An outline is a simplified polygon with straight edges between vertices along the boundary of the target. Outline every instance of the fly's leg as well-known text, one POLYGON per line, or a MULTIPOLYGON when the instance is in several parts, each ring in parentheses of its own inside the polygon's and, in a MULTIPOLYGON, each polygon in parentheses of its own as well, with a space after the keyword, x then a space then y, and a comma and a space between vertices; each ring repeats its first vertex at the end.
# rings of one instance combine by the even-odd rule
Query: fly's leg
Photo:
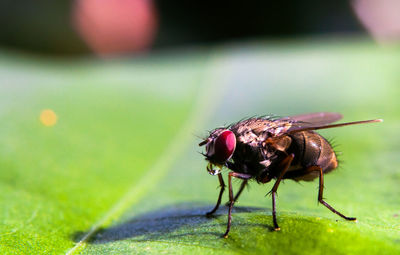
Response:
POLYGON ((221 199, 225 189, 225 184, 221 173, 218 173, 218 177, 220 185, 220 191, 217 202, 213 210, 210 211, 206 213, 206 216, 210 216, 217 211, 221 202, 221 199))
MULTIPOLYGON (((234 202, 238 202, 237 201, 242 192, 246 186, 248 182, 248 180, 243 180, 242 182, 239 190, 236 194, 234 198, 234 202)), ((224 205, 229 206, 230 201, 229 203, 229 201, 224 205)))
POLYGON ((234 199, 232 187, 232 177, 239 178, 245 180, 247 180, 251 178, 252 176, 247 174, 232 172, 230 172, 228 178, 229 196, 229 203, 228 220, 226 232, 224 233, 223 237, 226 238, 228 237, 228 234, 230 230, 232 218, 231 215, 233 206, 235 201, 234 199))
POLYGON ((272 197, 272 210, 274 229, 275 231, 279 231, 281 229, 280 228, 277 223, 276 216, 276 193, 279 186, 280 182, 287 171, 294 157, 294 154, 290 154, 285 159, 284 158, 280 164, 282 168, 282 170, 273 187, 269 193, 271 193, 272 197))
POLYGON ((238 202, 237 201, 242 192, 246 186, 248 182, 248 180, 243 180, 242 182, 239 190, 236 194, 234 198, 234 202, 238 202))
POLYGON ((309 171, 318 171, 319 173, 319 188, 318 201, 321 203, 331 211, 336 214, 345 219, 351 221, 355 221, 358 220, 354 217, 348 217, 339 212, 332 207, 326 202, 324 201, 323 196, 324 183, 323 178, 323 171, 321 167, 319 166, 312 166, 307 169, 309 171))

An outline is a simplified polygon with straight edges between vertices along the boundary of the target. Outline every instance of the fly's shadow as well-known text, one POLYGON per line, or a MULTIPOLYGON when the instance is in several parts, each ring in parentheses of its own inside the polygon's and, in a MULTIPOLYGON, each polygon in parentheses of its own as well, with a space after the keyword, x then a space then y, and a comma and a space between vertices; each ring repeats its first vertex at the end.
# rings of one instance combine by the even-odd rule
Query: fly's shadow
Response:
MULTIPOLYGON (((136 216, 120 224, 103 229, 97 232, 89 241, 90 243, 99 244, 128 239, 132 239, 136 241, 145 241, 176 238, 185 235, 211 235, 218 237, 222 234, 218 232, 206 231, 199 227, 206 225, 208 231, 213 226, 220 225, 225 227, 225 223, 216 223, 213 218, 227 215, 227 208, 222 208, 212 217, 206 217, 205 213, 211 209, 212 205, 202 206, 185 203, 162 208, 136 216), (178 230, 183 228, 188 230, 184 233, 178 230)), ((247 213, 257 211, 265 211, 265 208, 245 207, 234 207, 234 213, 247 213)), ((80 232, 73 235, 76 242, 86 233, 80 232)))

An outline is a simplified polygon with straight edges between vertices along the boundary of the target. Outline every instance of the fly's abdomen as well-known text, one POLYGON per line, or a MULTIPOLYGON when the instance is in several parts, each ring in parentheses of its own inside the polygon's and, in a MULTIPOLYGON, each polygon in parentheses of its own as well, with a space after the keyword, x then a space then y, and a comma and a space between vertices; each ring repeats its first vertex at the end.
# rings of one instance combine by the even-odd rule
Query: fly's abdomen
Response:
POLYGON ((321 150, 320 155, 317 162, 317 165, 322 167, 324 173, 327 173, 331 171, 336 168, 337 168, 338 164, 337 158, 335 153, 332 147, 326 139, 321 136, 319 136, 322 142, 321 145, 321 150))
POLYGON ((289 172, 287 177, 292 178, 296 180, 312 180, 318 177, 319 173, 315 172, 307 173, 307 168, 311 166, 320 166, 324 173, 328 173, 337 167, 337 161, 336 156, 331 146, 328 141, 318 134, 312 131, 306 131, 302 132, 299 132, 292 135, 291 136, 293 140, 292 145, 291 151, 293 151, 296 160, 292 168, 292 173, 289 172))

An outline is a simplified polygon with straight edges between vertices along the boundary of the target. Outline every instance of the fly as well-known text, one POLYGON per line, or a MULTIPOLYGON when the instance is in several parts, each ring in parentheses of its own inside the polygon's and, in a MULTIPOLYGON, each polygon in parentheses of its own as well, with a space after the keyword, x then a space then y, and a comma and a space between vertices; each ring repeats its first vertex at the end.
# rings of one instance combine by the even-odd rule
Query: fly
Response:
POLYGON ((276 217, 276 194, 281 180, 290 179, 297 181, 311 181, 319 177, 319 184, 318 201, 334 213, 349 221, 356 221, 355 217, 346 217, 323 200, 323 189, 324 175, 336 169, 338 165, 336 155, 329 142, 314 130, 339 127, 351 125, 378 122, 382 122, 382 119, 367 120, 335 124, 330 124, 341 119, 342 115, 337 113, 319 112, 275 119, 266 117, 249 118, 223 128, 217 128, 210 132, 209 137, 203 140, 198 146, 205 146, 204 158, 208 161, 207 170, 211 175, 217 175, 221 187, 216 205, 207 215, 212 215, 219 207, 225 186, 221 171, 224 167, 230 170, 228 175, 229 207, 227 229, 223 236, 227 238, 231 225, 231 215, 233 206, 250 179, 262 183, 267 183, 272 180, 276 180, 270 192, 272 198, 272 210, 274 229, 280 230, 276 217), (242 183, 239 190, 234 197, 232 187, 232 178, 240 178, 242 183))

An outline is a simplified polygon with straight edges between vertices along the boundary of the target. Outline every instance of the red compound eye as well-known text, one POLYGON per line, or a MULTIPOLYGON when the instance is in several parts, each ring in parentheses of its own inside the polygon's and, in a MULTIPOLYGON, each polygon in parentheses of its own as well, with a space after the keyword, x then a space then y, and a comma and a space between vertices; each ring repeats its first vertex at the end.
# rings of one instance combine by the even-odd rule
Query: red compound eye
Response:
POLYGON ((236 138, 233 132, 227 130, 223 132, 216 138, 214 148, 215 154, 214 152, 213 158, 217 161, 222 163, 229 159, 232 155, 235 149, 236 145, 236 138))

